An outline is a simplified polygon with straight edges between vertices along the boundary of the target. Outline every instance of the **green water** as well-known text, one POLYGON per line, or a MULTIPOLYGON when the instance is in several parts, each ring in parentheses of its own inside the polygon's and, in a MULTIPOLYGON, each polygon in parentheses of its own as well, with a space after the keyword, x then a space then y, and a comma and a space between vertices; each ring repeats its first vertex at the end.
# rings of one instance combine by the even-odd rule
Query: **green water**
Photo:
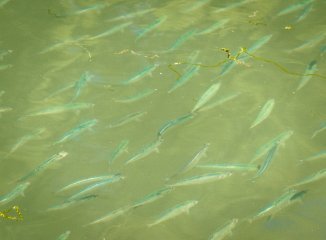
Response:
POLYGON ((34 1, 0 1, 0 127, 0 213, 18 205, 24 219, 18 218, 14 211, 0 215, 0 240, 58 239, 61 234, 70 231, 69 239, 136 239, 200 240, 208 239, 233 219, 239 219, 229 235, 219 239, 326 239, 325 220, 325 180, 321 179, 292 188, 303 195, 272 215, 248 221, 286 192, 288 187, 325 168, 325 154, 319 158, 308 162, 299 161, 325 150, 326 134, 321 125, 326 122, 325 17, 326 1, 283 1, 251 0, 237 6, 231 5, 242 1, 169 0, 165 1, 95 1, 90 0, 34 1), (248 170, 238 171, 198 168, 198 165, 218 163, 250 163, 259 147, 286 131, 293 131, 292 135, 281 144, 277 144, 275 154, 271 149, 253 163, 263 166, 268 156, 272 157, 265 171, 256 178, 257 171, 248 170), (133 208, 128 208, 147 195, 184 179, 216 172, 233 174, 225 178, 195 185, 175 187, 155 201, 133 208), (96 182, 85 184, 61 192, 57 191, 78 180, 111 174, 121 174, 122 180, 93 189, 74 202, 68 201, 70 197, 96 182), (196 205, 172 218, 150 227, 166 210, 190 200, 199 201, 196 205), (220 89, 198 111, 190 112, 208 88, 220 81, 220 89), (31 182, 23 193, 3 203, 1 199, 22 183, 18 180, 31 173, 25 181, 31 182), (271 99, 275 101, 269 115, 254 127, 250 128, 265 103, 271 99), (297 90, 307 67, 315 59, 317 68, 303 87, 297 90), (115 210, 126 208, 124 213, 110 220, 88 225, 115 210), (174 84, 196 66, 197 70, 184 84, 170 92, 174 84), (203 107, 233 94, 232 99, 205 111, 203 107), (69 153, 60 160, 42 166, 46 160, 60 152, 69 153), (220 48, 230 49, 230 58, 237 55, 242 47, 247 48, 251 58, 245 52, 232 61, 220 48), (63 209, 48 211, 51 207, 67 202, 72 204, 63 209), (299 3, 298 8, 284 15, 277 13, 299 3), (265 37, 269 39, 251 52, 253 44, 265 37), (127 164, 129 160, 141 151, 146 156, 127 164), (199 162, 192 167, 185 167, 199 153, 199 162), (217 29, 206 29, 222 20, 227 23, 217 29), (55 106, 57 110, 51 114, 35 114, 39 111, 48 110, 55 106), (232 62, 233 68, 221 75, 222 68, 232 62), (87 107, 72 109, 78 103, 88 103, 87 107), (158 134, 169 122, 172 126, 158 134), (199 56, 192 60, 188 59, 197 52, 199 56), (7 216, 17 217, 17 222, 7 216), (124 146, 120 153, 117 146, 124 146), (196 34, 205 30, 207 34, 196 34))

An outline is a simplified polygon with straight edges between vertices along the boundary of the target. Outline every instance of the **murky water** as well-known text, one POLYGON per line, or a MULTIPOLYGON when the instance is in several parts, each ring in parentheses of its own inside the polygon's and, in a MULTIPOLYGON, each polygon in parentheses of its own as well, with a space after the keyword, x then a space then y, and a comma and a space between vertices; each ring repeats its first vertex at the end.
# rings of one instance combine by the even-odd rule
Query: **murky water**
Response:
POLYGON ((0 107, 1 111, 0 204, 0 239, 106 239, 204 239, 326 239, 324 208, 326 201, 324 182, 326 130, 325 96, 326 92, 325 49, 325 0, 267 1, 225 1, 186 0, 166 1, 83 1, 73 0, 51 1, 14 1, 0 0, 0 107), (209 168, 207 164, 235 164, 241 169, 209 168), (78 181, 102 176, 95 180, 77 184, 66 189, 61 188, 78 181))

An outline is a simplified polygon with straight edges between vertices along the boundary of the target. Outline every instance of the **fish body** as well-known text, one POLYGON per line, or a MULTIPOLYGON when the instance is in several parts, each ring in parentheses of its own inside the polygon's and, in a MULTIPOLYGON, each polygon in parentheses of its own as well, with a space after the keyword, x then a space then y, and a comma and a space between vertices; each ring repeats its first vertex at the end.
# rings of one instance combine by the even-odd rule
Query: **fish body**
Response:
POLYGON ((63 143, 75 137, 85 131, 92 128, 93 127, 97 124, 98 120, 96 119, 92 119, 80 124, 67 132, 59 139, 55 142, 52 144, 54 145, 63 143))
POLYGON ((306 41, 301 45, 293 49, 288 51, 289 52, 291 53, 296 52, 303 51, 313 47, 317 45, 317 44, 325 39, 325 34, 320 34, 318 35, 307 41, 306 41))
POLYGON ((141 91, 134 95, 130 96, 126 98, 114 99, 115 102, 124 103, 129 103, 137 101, 146 97, 152 94, 156 91, 158 90, 156 89, 152 89, 146 88, 148 89, 145 89, 141 91))
POLYGON ((13 190, 6 194, 2 196, 0 196, 0 204, 4 204, 12 201, 18 197, 18 196, 23 195, 25 190, 29 187, 30 183, 31 182, 25 182, 18 184, 13 190))
POLYGON ((145 146, 136 153, 135 155, 125 162, 126 165, 139 160, 146 157, 152 153, 152 152, 156 151, 156 152, 158 151, 158 147, 160 146, 163 140, 160 137, 153 142, 145 146))
POLYGON ((295 190, 289 190, 275 200, 271 203, 262 209, 254 216, 248 219, 250 223, 258 219, 269 216, 273 216, 274 215, 285 208, 294 203, 300 198, 304 195, 306 191, 301 191, 299 192, 295 190))
POLYGON ((204 105, 213 97, 214 97, 217 92, 220 88, 221 84, 221 81, 210 86, 203 94, 199 99, 194 107, 191 111, 193 113, 197 111, 204 105))
POLYGON ((10 107, 0 107, 0 114, 6 112, 11 111, 14 109, 10 107))
POLYGON ((229 101, 239 96, 241 94, 239 93, 231 93, 233 94, 228 94, 228 95, 218 99, 209 104, 205 106, 204 106, 197 111, 199 112, 209 110, 220 105, 224 104, 224 103, 229 101))
POLYGON ((168 91, 168 93, 170 93, 174 91, 178 88, 182 86, 189 80, 199 71, 200 67, 198 66, 192 66, 187 72, 178 79, 176 81, 173 85, 168 91))
POLYGON ((127 115, 120 119, 115 122, 112 123, 107 127, 112 128, 113 128, 125 125, 126 124, 133 121, 139 121, 140 118, 146 114, 148 113, 146 112, 136 112, 127 115))
POLYGON ((317 70, 317 62, 314 60, 310 62, 306 69, 304 73, 296 90, 297 91, 299 90, 308 83, 312 76, 311 74, 314 74, 317 70))
POLYGON ((169 121, 161 126, 158 132, 158 137, 160 137, 169 129, 177 125, 185 122, 193 118, 193 114, 190 113, 169 121))
POLYGON ((101 38, 106 37, 115 33, 121 31, 125 28, 132 24, 131 20, 130 22, 126 22, 119 25, 117 25, 114 27, 104 32, 88 38, 87 40, 95 40, 101 38))
POLYGON ((223 179, 228 177, 232 175, 232 173, 228 172, 224 173, 213 173, 197 176, 196 176, 182 180, 173 184, 169 184, 168 186, 170 187, 174 187, 185 186, 201 184, 223 179))
POLYGON ((91 183, 96 182, 100 182, 106 180, 111 179, 116 176, 114 175, 103 175, 105 176, 100 176, 92 177, 84 179, 78 180, 77 181, 70 184, 64 187, 57 191, 58 192, 66 191, 76 187, 78 187, 82 185, 91 183))
POLYGON ((153 65, 150 65, 146 67, 142 70, 134 75, 134 76, 127 80, 123 82, 122 81, 122 85, 126 85, 137 82, 146 76, 152 74, 152 72, 160 65, 156 64, 151 64, 153 65))
POLYGON ((113 163, 123 152, 127 151, 128 143, 129 145, 129 140, 122 140, 118 146, 114 149, 110 155, 109 164, 109 165, 113 164, 113 163))
MULTIPOLYGON (((263 37, 262 37, 253 43, 247 50, 249 53, 253 53, 260 48, 270 41, 271 37, 272 39, 272 34, 270 34, 263 37)), ((220 75, 224 75, 230 71, 233 67, 237 65, 237 62, 233 60, 231 60, 224 64, 221 70, 220 75)), ((237 60, 242 62, 248 59, 249 57, 248 53, 243 55, 239 56, 237 60)))
POLYGON ((48 208, 47 211, 53 211, 66 209, 66 208, 77 205, 78 203, 82 203, 82 202, 94 199, 98 196, 96 195, 88 195, 86 196, 85 196, 78 198, 66 201, 65 201, 61 204, 53 206, 48 208))
POLYGON ((188 213, 191 208, 195 206, 198 202, 197 200, 191 200, 184 202, 177 205, 167 210, 163 213, 161 215, 157 220, 150 224, 148 224, 148 227, 151 227, 158 224, 173 218, 182 214, 183 213, 188 213))
POLYGON ((326 168, 324 169, 322 169, 314 174, 311 175, 306 177, 302 180, 301 181, 290 186, 287 188, 292 188, 300 186, 311 183, 317 181, 326 177, 326 168))
POLYGON ((62 159, 68 155, 68 153, 64 151, 62 151, 53 155, 48 159, 46 160, 29 173, 23 177, 18 180, 20 182, 24 181, 38 174, 46 169, 51 165, 56 162, 62 159))
POLYGON ((200 35, 204 35, 209 34, 219 29, 223 28, 225 24, 226 24, 231 20, 229 19, 223 19, 219 21, 217 21, 217 22, 213 24, 209 27, 208 28, 201 31, 199 31, 195 34, 200 35))
POLYGON ((291 130, 283 132, 265 144, 258 148, 252 160, 251 159, 251 163, 255 161, 264 155, 268 152, 277 144, 280 146, 280 145, 284 144, 285 141, 292 136, 294 132, 291 130))
POLYGON ((313 8, 313 4, 311 3, 312 4, 307 4, 301 12, 296 19, 295 23, 296 22, 297 23, 305 19, 309 14, 312 10, 313 8))
POLYGON ((31 140, 36 138, 40 136, 45 130, 45 128, 40 128, 36 130, 35 131, 20 138, 14 146, 12 147, 7 155, 7 156, 13 153, 22 146, 24 145, 31 140))
POLYGON ((69 230, 65 232, 60 235, 57 239, 58 240, 64 240, 68 239, 69 235, 70 237, 71 231, 70 232, 69 230))
POLYGON ((94 106, 94 104, 90 103, 67 103, 69 104, 53 106, 33 112, 32 112, 22 117, 24 118, 28 117, 41 116, 55 114, 61 113, 69 111, 85 109, 90 108, 94 106))
POLYGON ((3 64, 1 65, 0 66, 0 71, 9 69, 10 68, 14 66, 11 64, 3 64))
POLYGON ((313 161, 321 158, 325 158, 326 156, 326 150, 320 150, 322 151, 318 152, 315 154, 305 159, 301 160, 303 162, 313 161))
POLYGON ((73 87, 75 91, 75 93, 72 100, 70 101, 75 101, 80 95, 82 90, 93 77, 94 79, 94 75, 90 74, 87 70, 86 72, 82 74, 81 78, 77 81, 76 82, 73 87))
POLYGON ((311 138, 313 138, 317 136, 317 135, 325 130, 326 130, 326 121, 325 121, 321 123, 319 129, 318 129, 313 133, 311 138))
POLYGON ((102 186, 116 182, 117 182, 124 179, 125 177, 120 174, 116 174, 111 177, 112 178, 105 179, 101 181, 99 181, 85 188, 68 198, 68 201, 73 200, 78 198, 84 194, 92 191, 95 189, 102 187, 102 186))
POLYGON ((147 34, 152 31, 158 27, 164 22, 165 22, 167 18, 166 16, 161 16, 163 17, 158 18, 147 26, 147 27, 141 30, 137 35, 136 40, 138 40, 145 36, 147 34))
POLYGON ((268 152, 266 157, 261 166, 260 166, 258 171, 254 178, 256 178, 262 175, 267 169, 270 165, 277 151, 278 146, 277 142, 268 152))
POLYGON ((221 8, 219 8, 213 12, 215 13, 214 14, 220 13, 226 11, 228 11, 235 8, 243 5, 247 3, 251 2, 251 0, 244 0, 240 1, 233 3, 230 4, 225 7, 221 8))
POLYGON ((277 15, 278 16, 282 16, 293 12, 305 7, 307 5, 313 2, 313 0, 304 0, 295 4, 293 4, 280 11, 277 15))
POLYGON ((132 208, 136 208, 144 205, 155 201, 161 198, 167 194, 167 193, 171 192, 173 188, 169 187, 165 187, 165 188, 160 189, 157 191, 153 192, 149 194, 132 204, 132 208))
POLYGON ((238 163, 222 163, 218 164, 218 163, 216 164, 204 164, 196 166, 199 168, 218 169, 220 170, 235 171, 256 171, 258 170, 258 166, 254 164, 238 163))
POLYGON ((275 100, 273 99, 269 99, 264 105, 258 114, 258 115, 252 124, 251 124, 250 128, 252 128, 256 126, 266 119, 271 113, 275 104, 275 100))
POLYGON ((14 52, 12 51, 14 50, 1 50, 0 53, 0 60, 1 62, 4 58, 6 56, 14 52))
POLYGON ((107 222, 113 220, 113 219, 122 215, 129 211, 131 208, 130 206, 126 206, 115 210, 100 218, 91 222, 92 223, 86 224, 89 225, 93 225, 99 223, 107 222))
POLYGON ((197 1, 189 5, 191 6, 187 8, 182 11, 183 12, 185 13, 189 13, 194 11, 202 7, 210 2, 212 0, 199 0, 201 1, 197 1))
POLYGON ((124 14, 117 16, 119 17, 112 18, 107 20, 108 22, 124 20, 130 19, 132 18, 141 16, 154 10, 154 8, 149 8, 151 9, 146 9, 130 13, 123 15, 124 14))
POLYGON ((239 221, 240 220, 235 218, 228 222, 223 226, 216 231, 209 239, 210 240, 221 240, 228 236, 232 234, 232 230, 235 228, 239 221))
POLYGON ((191 30, 187 32, 180 36, 171 46, 167 51, 169 52, 172 51, 176 50, 178 48, 185 42, 190 38, 196 34, 196 30, 191 30))

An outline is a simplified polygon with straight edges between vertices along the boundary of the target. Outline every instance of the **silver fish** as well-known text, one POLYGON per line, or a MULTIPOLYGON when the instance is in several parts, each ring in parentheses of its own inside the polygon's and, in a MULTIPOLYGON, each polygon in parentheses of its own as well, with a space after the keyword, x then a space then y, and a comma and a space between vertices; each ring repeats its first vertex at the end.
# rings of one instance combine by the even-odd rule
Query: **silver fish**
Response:
POLYGON ((13 189, 13 190, 6 194, 2 196, 0 196, 0 204, 4 204, 12 201, 19 196, 24 194, 24 191, 29 187, 30 183, 31 182, 24 182, 19 184, 13 189))
POLYGON ((204 105, 213 97, 215 96, 217 92, 220 88, 221 84, 221 81, 210 86, 203 94, 199 99, 194 107, 191 111, 193 113, 197 111, 204 105))
POLYGON ((235 228, 239 221, 240 220, 235 218, 228 222, 223 226, 218 229, 209 239, 210 240, 221 240, 228 236, 232 234, 232 230, 235 228))
POLYGON ((191 177, 172 184, 168 184, 169 187, 174 187, 185 186, 201 184, 223 179, 228 177, 232 175, 232 173, 228 172, 224 173, 211 173, 203 175, 191 177))
POLYGON ((160 215, 157 220, 150 224, 148 224, 148 227, 151 227, 158 224, 173 218, 178 216, 182 214, 183 213, 188 213, 191 208, 195 206, 199 202, 196 200, 191 200, 184 202, 177 205, 167 210, 160 215))
POLYGON ((252 124, 251 124, 250 128, 252 128, 256 126, 266 119, 271 113, 275 104, 275 100, 273 99, 269 99, 264 105, 258 114, 258 115, 252 124))

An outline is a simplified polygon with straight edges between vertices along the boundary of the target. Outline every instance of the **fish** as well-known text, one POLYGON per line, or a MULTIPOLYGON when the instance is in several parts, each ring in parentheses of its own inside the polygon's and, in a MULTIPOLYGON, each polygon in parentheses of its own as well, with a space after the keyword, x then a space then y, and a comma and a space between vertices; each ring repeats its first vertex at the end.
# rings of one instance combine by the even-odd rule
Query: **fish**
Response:
POLYGON ((190 38, 196 34, 196 29, 191 29, 193 30, 190 30, 185 33, 178 38, 170 47, 167 51, 168 52, 170 52, 176 50, 178 48, 185 42, 190 38))
POLYGON ((137 34, 136 41, 142 38, 150 32, 157 28, 163 23, 167 20, 167 16, 161 16, 161 17, 156 19, 145 28, 138 32, 140 33, 137 34))
POLYGON ((101 38, 106 37, 115 33, 121 31, 132 24, 132 23, 130 20, 129 22, 125 22, 119 25, 117 25, 102 33, 100 33, 91 37, 90 37, 86 40, 92 40, 90 41, 95 40, 101 38))
POLYGON ((139 72, 134 75, 134 76, 130 78, 125 81, 122 82, 121 85, 129 85, 129 84, 137 82, 146 76, 152 74, 152 72, 160 65, 156 64, 152 64, 147 66, 139 72))
POLYGON ((292 136, 294 132, 292 130, 288 130, 281 133, 268 142, 257 149, 253 158, 250 163, 252 163, 256 161, 256 160, 260 158, 268 152, 277 144, 280 146, 280 145, 284 144, 285 141, 292 136))
POLYGON ((313 47, 317 45, 318 43, 323 41, 325 37, 325 34, 320 34, 318 35, 307 41, 306 41, 301 45, 293 49, 286 51, 289 53, 298 52, 306 50, 313 47))
POLYGON ((31 112, 20 118, 21 119, 29 117, 41 116, 48 115, 56 114, 65 112, 69 111, 80 110, 89 108, 94 107, 94 104, 92 103, 68 103, 68 104, 52 106, 48 107, 44 109, 39 110, 32 112, 31 112))
POLYGON ((6 57, 8 55, 13 53, 13 50, 9 50, 11 49, 7 50, 1 50, 0 53, 0 61, 3 61, 4 57, 6 57))
POLYGON ((213 24, 209 27, 201 31, 198 31, 197 30, 196 35, 204 35, 209 34, 224 27, 230 20, 231 19, 223 19, 221 20, 220 20, 213 24))
POLYGON ((94 182, 98 182, 103 181, 114 178, 117 175, 104 175, 102 176, 98 176, 82 179, 72 183, 58 190, 57 193, 64 191, 70 190, 70 189, 81 186, 82 185, 94 182))
MULTIPOLYGON (((260 48, 269 42, 272 37, 272 34, 270 34, 260 38, 251 45, 247 50, 247 52, 252 53, 253 53, 260 48)), ((235 65, 236 67, 237 62, 233 60, 230 60, 222 66, 222 68, 220 72, 220 75, 224 75, 230 71, 235 65)), ((247 54, 243 54, 237 58, 237 60, 242 62, 248 59, 249 57, 249 55, 247 54)))
POLYGON ((0 8, 5 6, 6 4, 10 2, 10 0, 2 0, 0 3, 0 8))
POLYGON ((243 5, 252 1, 253 0, 244 0, 240 1, 233 3, 230 4, 225 7, 221 8, 219 8, 216 10, 212 12, 215 14, 219 13, 230 10, 243 5))
POLYGON ((60 151, 60 152, 53 155, 49 158, 43 162, 30 172, 18 180, 18 182, 22 182, 30 178, 35 176, 41 172, 42 172, 48 168, 49 166, 58 161, 64 158, 68 155, 68 152, 62 151, 60 151))
POLYGON ((325 158, 326 156, 326 150, 322 150, 309 157, 301 160, 299 161, 303 162, 307 162, 316 160, 321 158, 325 158))
POLYGON ((60 235, 57 239, 58 240, 64 240, 68 239, 69 235, 70 237, 71 231, 70 232, 69 230, 65 232, 60 235))
POLYGON ((275 100, 273 99, 269 99, 264 105, 261 109, 253 123, 251 124, 250 128, 252 128, 256 126, 266 119, 271 113, 273 109, 275 104, 275 100))
POLYGON ((296 183, 289 186, 288 188, 292 188, 301 186, 307 184, 314 183, 312 182, 318 181, 326 177, 326 168, 325 168, 323 169, 322 169, 317 172, 316 173, 306 177, 300 181, 296 183))
POLYGON ((239 219, 235 218, 228 222, 223 226, 217 229, 215 233, 214 233, 210 236, 209 240, 221 240, 230 235, 232 235, 232 230, 235 228, 239 221, 239 219))
POLYGON ((109 128, 113 128, 122 126, 130 122, 135 121, 139 121, 141 117, 148 113, 143 111, 141 112, 136 112, 128 114, 127 115, 112 123, 108 125, 109 128))
POLYGON ((104 179, 105 180, 98 181, 95 183, 81 190, 68 198, 68 201, 74 200, 78 198, 86 193, 93 191, 93 190, 101 187, 105 185, 121 181, 122 180, 126 178, 119 173, 114 175, 110 178, 104 179))
POLYGON ((202 7, 210 2, 212 0, 202 0, 194 2, 192 4, 188 4, 191 6, 185 9, 181 11, 184 13, 189 13, 194 11, 202 7))
POLYGON ((80 95, 82 90, 87 84, 90 81, 94 78, 94 75, 90 74, 88 71, 84 72, 78 81, 77 80, 73 86, 75 94, 74 95, 71 101, 75 101, 80 95))
POLYGON ((297 17, 295 21, 297 23, 305 19, 309 14, 312 11, 313 7, 313 3, 309 3, 311 4, 307 4, 297 17))
POLYGON ((109 4, 105 3, 97 3, 99 4, 94 4, 86 7, 80 8, 74 11, 70 14, 68 15, 70 16, 83 14, 88 13, 94 11, 98 11, 104 8, 109 6, 109 4))
POLYGON ((303 0, 303 1, 293 4, 280 11, 276 16, 282 16, 293 12, 305 7, 307 5, 313 2, 313 0, 303 0))
POLYGON ((258 166, 258 165, 247 163, 218 163, 214 164, 202 164, 195 167, 202 168, 215 169, 231 171, 257 171, 259 167, 258 166))
POLYGON ((194 176, 180 181, 172 184, 168 184, 167 186, 172 187, 186 186, 193 185, 201 184, 210 182, 223 179, 228 177, 232 175, 232 173, 231 172, 228 172, 224 173, 211 173, 198 176, 194 176))
POLYGON ((306 69, 304 73, 296 90, 297 91, 301 89, 301 88, 307 84, 312 77, 311 73, 312 74, 314 74, 317 70, 317 62, 318 61, 314 60, 310 62, 306 69))
POLYGON ((132 205, 132 206, 130 207, 135 208, 142 206, 146 204, 151 203, 161 198, 174 189, 170 187, 165 187, 163 188, 158 190, 147 195, 139 200, 135 201, 132 205))
POLYGON ((125 214, 127 212, 131 209, 131 206, 127 205, 128 206, 122 207, 120 208, 115 210, 100 218, 93 221, 86 225, 93 225, 99 223, 107 222, 113 220, 115 218, 125 214))
POLYGON ((269 216, 273 216, 274 215, 280 211, 298 201, 299 200, 298 196, 303 197, 306 191, 289 190, 272 202, 262 209, 255 215, 254 216, 247 219, 250 223, 258 219, 269 216))
POLYGON ((13 67, 13 65, 11 64, 3 64, 1 65, 0 66, 0 71, 6 70, 13 67))
POLYGON ((200 67, 196 65, 194 66, 192 66, 186 73, 176 80, 176 81, 168 91, 168 93, 172 93, 174 91, 178 88, 182 86, 189 80, 199 71, 200 67))
POLYGON ((18 149, 24 145, 28 142, 34 139, 39 137, 46 129, 44 128, 40 128, 20 138, 11 148, 7 155, 7 157, 12 154, 18 149))
POLYGON ((82 35, 84 36, 80 36, 74 39, 67 39, 61 42, 59 42, 55 44, 50 46, 39 52, 39 54, 43 54, 48 53, 61 48, 68 45, 78 45, 80 41, 88 40, 86 39, 90 37, 87 35, 82 35))
POLYGON ((0 107, 0 114, 6 112, 11 111, 14 109, 10 107, 0 107))
POLYGON ((95 126, 98 122, 98 120, 96 119, 92 119, 90 120, 89 120, 80 124, 77 126, 66 132, 63 136, 53 143, 53 145, 61 144, 79 135, 83 132, 89 129, 90 129, 95 126))
POLYGON ((319 134, 325 130, 326 130, 326 121, 322 121, 324 122, 321 122, 320 126, 317 130, 313 131, 315 132, 313 133, 311 138, 314 138, 319 134))
POLYGON ((198 202, 197 200, 189 200, 184 202, 183 202, 169 209, 168 209, 159 216, 157 220, 156 219, 153 223, 146 225, 149 227, 151 227, 163 222, 164 222, 180 215, 184 213, 189 213, 190 209, 199 203, 198 202))
POLYGON ((82 202, 94 199, 99 195, 87 195, 82 197, 70 200, 65 201, 62 203, 48 208, 46 211, 51 211, 62 210, 67 208, 79 204, 77 203, 82 203, 82 202))
POLYGON ((152 94, 158 90, 156 89, 151 89, 147 88, 139 92, 134 95, 124 98, 122 98, 114 99, 115 102, 124 103, 129 103, 137 101, 142 99, 146 97, 151 95, 152 94))
POLYGON ((210 100, 211 100, 211 98, 215 96, 217 92, 220 88, 221 84, 221 81, 210 86, 203 94, 199 99, 196 104, 191 111, 191 113, 193 113, 197 111, 210 100))
POLYGON ((129 143, 129 140, 122 140, 116 148, 111 152, 109 161, 109 165, 112 165, 113 163, 122 153, 127 151, 127 147, 129 143))
POLYGON ((231 100, 232 100, 240 95, 240 93, 238 92, 234 93, 232 93, 218 99, 207 105, 202 107, 203 108, 198 109, 198 112, 206 111, 218 106, 219 106, 231 100))
POLYGON ((169 129, 179 124, 181 124, 193 118, 194 117, 193 114, 190 113, 169 121, 162 125, 159 130, 157 135, 159 136, 157 137, 162 137, 163 134, 169 129))
POLYGON ((126 14, 122 14, 114 18, 107 19, 106 21, 110 22, 117 21, 125 20, 130 19, 135 17, 139 17, 145 14, 155 10, 154 8, 148 8, 150 9, 146 9, 130 13, 126 14))
POLYGON ((138 152, 125 162, 125 166, 126 165, 144 158, 151 154, 151 153, 155 151, 158 152, 158 148, 161 144, 163 141, 163 139, 161 138, 157 138, 157 139, 149 144, 146 145, 138 151, 138 152))
POLYGON ((184 173, 188 171, 197 165, 198 163, 202 158, 206 156, 206 153, 210 145, 210 143, 206 143, 194 156, 178 173, 176 173, 171 177, 170 178, 174 177, 180 174, 184 173))
POLYGON ((269 150, 265 159, 262 164, 259 168, 259 169, 257 173, 254 177, 254 179, 262 175, 267 169, 270 165, 272 161, 272 160, 274 157, 278 148, 278 143, 274 143, 276 144, 269 150))
POLYGON ((5 204, 10 202, 17 198, 18 196, 23 195, 24 195, 24 191, 30 186, 30 182, 25 182, 18 184, 13 190, 8 193, 4 195, 0 196, 0 204, 5 204))

